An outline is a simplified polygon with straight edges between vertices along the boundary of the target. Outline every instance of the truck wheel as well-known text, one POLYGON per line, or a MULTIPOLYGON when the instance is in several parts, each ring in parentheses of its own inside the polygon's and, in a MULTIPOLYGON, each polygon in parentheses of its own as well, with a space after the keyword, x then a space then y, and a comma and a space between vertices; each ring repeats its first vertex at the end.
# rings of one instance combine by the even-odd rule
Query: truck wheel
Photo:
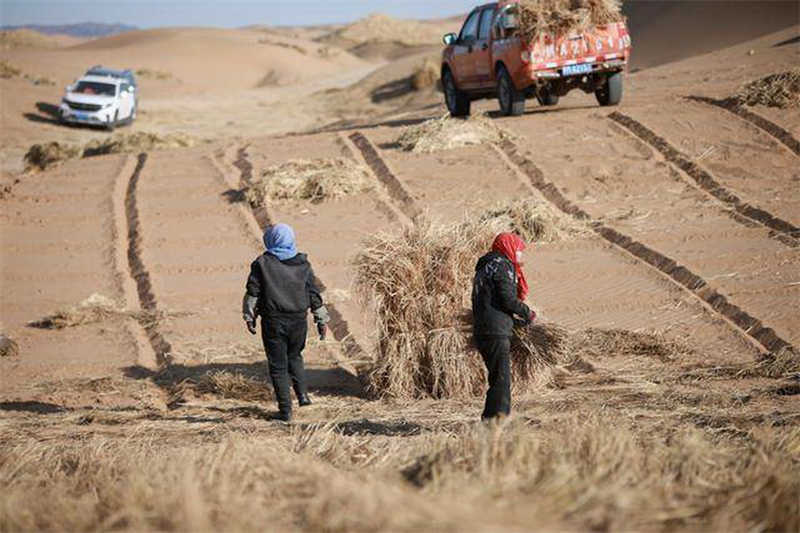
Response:
POLYGON ((559 100, 559 95, 555 94, 549 89, 543 89, 537 92, 537 99, 540 105, 545 106, 552 106, 557 104, 559 100))
POLYGON ((442 82, 445 95, 446 105, 452 117, 462 117, 470 115, 471 102, 466 94, 461 91, 456 87, 452 74, 449 70, 445 70, 442 77, 442 82))
POLYGON ((497 91, 500 108, 503 115, 510 116, 518 116, 523 114, 525 109, 525 96, 523 92, 516 89, 510 75, 505 67, 500 67, 498 74, 497 91))
POLYGON ((622 96, 622 76, 621 72, 616 72, 616 73, 609 75, 605 84, 595 90, 595 95, 599 104, 602 106, 613 106, 620 103, 622 96))

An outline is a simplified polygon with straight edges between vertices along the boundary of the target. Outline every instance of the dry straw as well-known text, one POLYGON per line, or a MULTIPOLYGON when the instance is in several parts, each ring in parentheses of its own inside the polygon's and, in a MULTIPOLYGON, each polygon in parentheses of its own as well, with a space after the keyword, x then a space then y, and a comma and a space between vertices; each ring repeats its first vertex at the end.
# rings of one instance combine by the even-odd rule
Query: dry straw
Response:
POLYGON ((780 108, 795 108, 800 107, 800 69, 793 70, 772 74, 752 81, 740 87, 734 96, 741 104, 750 105, 761 105, 780 108))
POLYGON ((468 119, 453 118, 447 115, 405 128, 396 141, 404 150, 416 153, 430 153, 467 146, 494 143, 498 143, 511 137, 507 131, 499 127, 483 112, 472 114, 468 119))
POLYGON ((590 28, 624 20, 621 10, 621 0, 523 0, 519 3, 518 26, 517 32, 525 40, 532 41, 546 34, 562 35, 574 31, 584 31, 590 28))
POLYGON ((217 396, 227 399, 233 399, 245 401, 263 401, 273 399, 272 389, 265 381, 246 376, 239 372, 231 372, 223 370, 204 374, 194 385, 194 389, 201 394, 208 394, 217 396))
POLYGON ((101 294, 95 293, 78 304, 58 311, 41 319, 29 323, 28 326, 44 329, 61 329, 108 320, 125 312, 115 301, 101 294))
MULTIPOLYGON (((425 220, 398 233, 384 233, 369 237, 354 261, 356 290, 374 313, 377 327, 376 360, 368 376, 368 388, 373 394, 403 398, 466 398, 478 394, 485 387, 483 362, 472 346, 469 321, 470 294, 475 262, 489 247, 494 236, 501 231, 516 231, 529 241, 537 241, 537 235, 546 235, 551 239, 580 237, 581 231, 558 218, 539 219, 542 207, 532 199, 495 209, 478 218, 451 225, 437 225, 425 220), (532 219, 560 226, 557 231, 531 223, 532 219)), ((562 358, 566 352, 566 333, 553 324, 543 323, 519 332, 512 353, 514 378, 517 387, 528 388, 542 379, 544 369, 562 358)))
POLYGON ((319 201, 339 198, 368 190, 370 186, 369 176, 365 168, 349 158, 333 158, 329 159, 295 160, 269 168, 245 191, 249 201, 262 205, 272 200, 304 200, 319 201))

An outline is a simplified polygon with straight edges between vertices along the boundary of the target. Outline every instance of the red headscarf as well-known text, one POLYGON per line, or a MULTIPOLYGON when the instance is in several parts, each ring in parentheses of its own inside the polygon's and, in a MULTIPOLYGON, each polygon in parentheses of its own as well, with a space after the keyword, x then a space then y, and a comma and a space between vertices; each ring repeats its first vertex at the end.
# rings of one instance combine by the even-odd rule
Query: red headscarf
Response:
POLYGON ((517 295, 519 299, 524 301, 527 296, 529 291, 529 287, 520 264, 517 259, 516 251, 523 251, 527 248, 524 240, 518 235, 511 233, 500 233, 495 238, 492 246, 492 250, 503 255, 513 263, 518 280, 517 295))

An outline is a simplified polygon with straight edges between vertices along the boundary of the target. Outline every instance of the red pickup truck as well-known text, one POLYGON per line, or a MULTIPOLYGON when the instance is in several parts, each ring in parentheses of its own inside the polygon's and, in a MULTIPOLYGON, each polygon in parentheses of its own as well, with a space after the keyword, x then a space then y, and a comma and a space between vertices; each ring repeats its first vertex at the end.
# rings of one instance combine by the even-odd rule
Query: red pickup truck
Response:
POLYGON ((459 34, 449 33, 444 36, 445 49, 442 57, 441 78, 447 106, 452 116, 469 116, 471 100, 497 97, 503 115, 521 115, 524 111, 526 98, 535 96, 542 106, 555 105, 561 96, 576 88, 594 93, 600 105, 617 105, 622 97, 622 72, 626 67, 632 49, 626 23, 617 22, 595 27, 581 33, 574 32, 561 35, 542 34, 529 43, 522 38, 517 30, 518 1, 502 1, 476 7, 468 16, 459 34))

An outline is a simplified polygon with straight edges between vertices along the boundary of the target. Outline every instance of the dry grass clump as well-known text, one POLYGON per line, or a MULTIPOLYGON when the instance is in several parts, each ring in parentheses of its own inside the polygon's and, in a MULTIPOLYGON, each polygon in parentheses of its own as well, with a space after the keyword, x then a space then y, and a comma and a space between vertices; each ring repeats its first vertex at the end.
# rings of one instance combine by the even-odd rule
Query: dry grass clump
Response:
POLYGON ((13 357, 18 355, 19 353, 18 345, 15 340, 5 334, 0 332, 0 357, 13 357))
POLYGON ((143 78, 159 80, 164 80, 169 79, 173 77, 171 73, 169 72, 146 68, 142 68, 135 71, 136 75, 143 78))
POLYGON ((661 335, 638 332, 620 329, 608 329, 588 328, 575 333, 572 340, 574 352, 582 357, 598 359, 608 357, 649 357, 658 359, 665 362, 681 357, 694 355, 696 352, 690 347, 666 338, 661 335))
POLYGON ((584 31, 590 28, 624 20, 621 10, 621 0, 522 0, 519 4, 518 11, 517 32, 525 40, 532 41, 546 34, 562 35, 574 31, 584 31))
POLYGON ((254 181, 245 193, 249 201, 263 205, 272 200, 303 200, 320 201, 328 199, 335 199, 369 190, 370 184, 369 174, 363 166, 348 158, 293 160, 264 170, 261 177, 254 181))
POLYGON ((187 135, 178 133, 168 134, 164 136, 147 132, 138 132, 131 134, 116 135, 108 139, 90 141, 83 150, 83 157, 87 157, 118 153, 128 153, 189 147, 193 146, 195 142, 193 138, 187 135))
MULTIPOLYGON (((486 218, 449 226, 437 226, 425 220, 398 233, 386 233, 369 237, 354 261, 354 287, 373 312, 377 323, 376 361, 368 377, 368 390, 377 395, 401 398, 467 398, 478 394, 485 386, 484 364, 472 344, 469 322, 470 294, 475 261, 488 250, 496 232, 512 230, 502 220, 486 218)), ((514 343, 512 371, 516 385, 524 390, 539 382, 541 371, 564 354, 565 333, 556 326, 544 323, 524 330, 524 337, 514 343)))
POLYGON ((5 79, 10 79, 18 77, 22 72, 22 70, 9 62, 5 60, 0 60, 0 78, 5 79))
POLYGON ((411 82, 414 90, 419 91, 433 87, 439 83, 440 77, 440 72, 438 63, 430 58, 425 58, 422 63, 422 64, 416 67, 411 77, 411 82))
POLYGON ((507 508, 526 508, 525 516, 536 516, 542 529, 609 530, 797 531, 800 524, 800 432, 799 428, 759 428, 734 438, 718 432, 706 432, 690 427, 672 427, 666 430, 640 428, 631 420, 610 413, 574 414, 541 429, 531 430, 522 419, 513 419, 481 427, 474 431, 430 442, 429 451, 404 470, 411 482, 443 494, 468 486, 479 486, 494 494, 502 494, 507 508))
POLYGON ((741 86, 733 97, 744 105, 761 105, 785 109, 800 107, 800 69, 796 69, 772 74, 752 81, 741 86))
POLYGON ((272 400, 274 397, 271 386, 264 381, 247 376, 239 372, 230 372, 222 370, 208 373, 202 376, 193 387, 198 393, 214 395, 227 399, 233 399, 245 401, 261 401, 272 400))
POLYGON ((772 378, 777 378, 788 377, 794 375, 800 376, 800 353, 791 348, 784 348, 776 352, 771 352, 760 357, 753 367, 746 372, 747 375, 754 375, 772 378))
POLYGON ((103 321, 123 314, 124 310, 113 300, 101 294, 95 293, 78 304, 58 311, 53 314, 29 323, 28 326, 44 329, 61 329, 103 321))
POLYGON ((578 221, 572 217, 565 214, 546 202, 529 199, 524 199, 498 205, 488 210, 481 215, 480 220, 517 233, 527 242, 547 243, 560 242, 576 238, 581 238, 591 236, 592 232, 586 223, 578 221))
POLYGON ((499 127, 483 112, 478 112, 465 119, 453 118, 446 114, 438 119, 431 119, 420 124, 404 128, 396 142, 405 150, 417 153, 430 153, 458 148, 466 146, 496 143, 511 138, 511 134, 499 127))
POLYGON ((29 171, 44 170, 57 165, 67 160, 80 157, 82 152, 80 147, 62 143, 55 141, 47 143, 39 143, 32 145, 25 155, 24 160, 29 171))

